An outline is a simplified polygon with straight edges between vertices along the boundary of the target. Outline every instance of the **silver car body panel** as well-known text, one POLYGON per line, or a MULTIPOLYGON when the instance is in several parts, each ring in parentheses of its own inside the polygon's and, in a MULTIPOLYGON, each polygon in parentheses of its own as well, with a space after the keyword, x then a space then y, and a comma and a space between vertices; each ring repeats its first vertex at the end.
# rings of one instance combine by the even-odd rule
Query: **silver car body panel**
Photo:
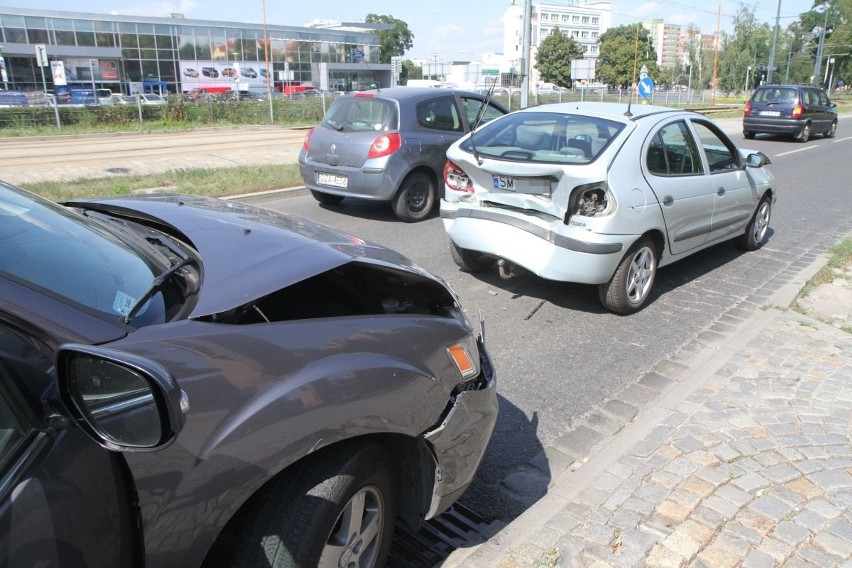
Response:
POLYGON ((701 152, 703 174, 688 177, 694 183, 684 184, 684 176, 661 177, 650 173, 644 159, 652 135, 671 123, 684 122, 697 138, 693 121, 704 124, 709 122, 698 114, 651 106, 633 106, 633 118, 623 115, 628 106, 603 103, 573 103, 538 106, 520 112, 582 113, 624 123, 624 129, 590 163, 579 165, 494 159, 480 154, 481 166, 471 152, 460 148, 469 136, 450 146, 446 157, 464 170, 474 186, 473 193, 446 188, 440 211, 446 232, 457 246, 503 258, 547 279, 599 285, 610 280, 626 250, 642 235, 657 232, 666 243, 658 264, 662 266, 743 232, 756 207, 757 201, 771 185, 774 177, 766 169, 744 167, 746 152, 738 149, 736 169, 711 173, 706 155, 701 152), (608 186, 615 204, 613 212, 602 216, 569 215, 568 206, 572 191, 579 186, 604 182, 608 186), (533 193, 494 189, 493 176, 551 178, 550 188, 533 193))

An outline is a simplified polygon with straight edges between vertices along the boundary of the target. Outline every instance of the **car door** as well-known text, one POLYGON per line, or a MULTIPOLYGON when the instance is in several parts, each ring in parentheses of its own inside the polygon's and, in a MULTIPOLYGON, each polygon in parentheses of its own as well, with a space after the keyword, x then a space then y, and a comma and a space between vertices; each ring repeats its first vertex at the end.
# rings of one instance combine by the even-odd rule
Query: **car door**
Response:
POLYGON ((672 254, 684 253, 705 243, 709 235, 715 198, 692 131, 683 119, 661 125, 653 132, 646 143, 643 169, 646 178, 660 204, 665 222, 669 247, 672 254))
POLYGON ((446 160, 446 151, 452 143, 459 139, 465 132, 465 123, 452 93, 438 95, 429 99, 418 102, 415 110, 417 123, 420 130, 418 136, 420 147, 421 157, 427 161, 435 172, 441 172, 446 160))
POLYGON ((740 154, 736 147, 725 134, 710 122, 698 119, 692 119, 691 124, 695 131, 699 146, 705 160, 714 200, 709 239, 713 241, 728 238, 741 232, 750 219, 757 202, 757 186, 753 183, 741 160, 740 154))
POLYGON ((129 471, 121 454, 110 452, 99 447, 72 423, 52 410, 53 377, 54 353, 52 348, 23 326, 14 324, 0 313, 0 556, 7 567, 58 566, 116 567, 142 566, 140 531, 137 526, 135 495, 129 471))

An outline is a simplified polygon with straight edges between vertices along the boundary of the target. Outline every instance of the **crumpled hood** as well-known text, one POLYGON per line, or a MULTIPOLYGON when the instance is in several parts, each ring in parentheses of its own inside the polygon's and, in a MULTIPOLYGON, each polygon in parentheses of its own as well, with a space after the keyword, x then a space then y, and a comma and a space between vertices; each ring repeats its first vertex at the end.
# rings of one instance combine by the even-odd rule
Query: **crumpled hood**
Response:
POLYGON ((236 202, 196 196, 158 194, 69 201, 64 205, 96 210, 126 218, 134 218, 165 227, 166 232, 179 233, 196 248, 203 262, 203 278, 198 301, 190 317, 199 317, 224 312, 303 280, 354 260, 379 263, 422 274, 429 275, 399 253, 301 217, 255 207, 236 202))

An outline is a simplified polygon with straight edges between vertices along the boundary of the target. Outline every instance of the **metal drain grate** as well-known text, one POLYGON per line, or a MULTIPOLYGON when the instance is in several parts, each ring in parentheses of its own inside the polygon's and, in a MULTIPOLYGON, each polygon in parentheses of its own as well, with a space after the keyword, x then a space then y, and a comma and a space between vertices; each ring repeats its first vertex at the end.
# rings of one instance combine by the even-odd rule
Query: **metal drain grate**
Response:
POLYGON ((448 511, 429 521, 421 524, 420 530, 416 532, 402 523, 397 527, 387 564, 388 568, 431 568, 438 565, 449 556, 452 551, 466 544, 477 544, 483 542, 489 535, 490 523, 471 510, 456 503, 448 511))

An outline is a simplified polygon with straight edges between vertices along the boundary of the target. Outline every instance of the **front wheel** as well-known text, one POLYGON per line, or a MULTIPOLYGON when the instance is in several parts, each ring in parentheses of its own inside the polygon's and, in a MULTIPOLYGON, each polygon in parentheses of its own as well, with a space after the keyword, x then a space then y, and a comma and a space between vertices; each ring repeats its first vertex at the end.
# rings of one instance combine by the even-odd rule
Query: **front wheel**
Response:
POLYGON ((415 222, 423 220, 431 213, 436 201, 436 188, 432 178, 422 172, 415 172, 406 177, 393 200, 392 204, 395 215, 401 220, 408 222, 415 222))
POLYGON ((837 120, 833 121, 829 129, 824 135, 827 138, 834 138, 836 134, 837 124, 837 120))
POLYGON ((459 247, 454 242, 450 241, 450 248, 452 259, 461 270, 472 273, 483 272, 491 268, 494 264, 495 260, 494 258, 479 252, 459 247))
POLYGON ((765 196, 759 203, 755 212, 746 229, 746 232, 737 239, 737 245, 742 249, 748 251, 753 251, 760 247, 767 233, 771 216, 771 202, 769 197, 765 196))
POLYGON ((255 500, 253 507, 247 514, 248 523, 239 540, 229 566, 284 568, 356 566, 374 568, 383 566, 388 555, 395 523, 397 493, 393 474, 384 447, 374 444, 363 446, 359 445, 327 450, 320 455, 308 458, 290 473, 273 481, 255 500))
POLYGON ((657 265, 657 249, 649 237, 643 237, 634 244, 623 258, 610 281, 598 287, 599 297, 605 308, 617 313, 628 314, 633 313, 642 308, 649 296, 654 283, 657 265))

